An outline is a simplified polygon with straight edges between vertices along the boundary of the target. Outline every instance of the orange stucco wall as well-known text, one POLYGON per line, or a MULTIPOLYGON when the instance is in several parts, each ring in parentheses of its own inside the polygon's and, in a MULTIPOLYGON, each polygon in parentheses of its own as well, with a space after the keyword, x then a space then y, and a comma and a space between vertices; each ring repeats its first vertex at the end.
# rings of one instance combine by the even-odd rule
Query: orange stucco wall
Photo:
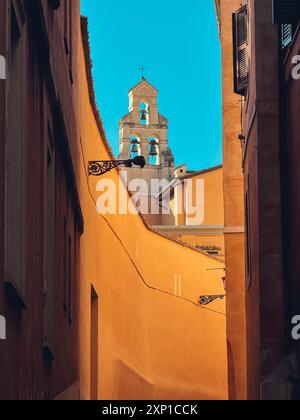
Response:
MULTIPOLYGON (((196 206, 196 199, 197 181, 203 181, 204 189, 204 217, 202 226, 218 227, 219 232, 224 225, 224 207, 223 184, 223 168, 217 168, 219 169, 211 170, 185 178, 193 184, 192 193, 193 191, 193 206, 196 206)), ((207 235, 200 233, 196 235, 173 235, 174 237, 194 246, 214 246, 220 248, 219 256, 224 258, 225 251, 224 234, 215 234, 207 235)), ((171 202, 171 206, 176 215, 175 220, 177 226, 185 226, 189 223, 186 214, 179 214, 178 208, 176 208, 176 200, 174 196, 171 202)), ((181 187, 182 195, 182 202, 184 202, 184 191, 181 187)))
MULTIPOLYGON (((105 218, 97 213, 95 203, 99 193, 96 192, 97 178, 87 178, 86 171, 88 160, 109 159, 109 154, 100 136, 89 97, 83 46, 78 39, 78 69, 75 105, 78 112, 81 137, 81 144, 78 138, 77 150, 79 157, 76 174, 85 225, 85 230, 80 243, 80 385, 82 399, 89 399, 91 395, 91 307, 91 286, 98 295, 98 343, 99 353, 98 398, 106 399, 227 399, 227 373, 225 301, 218 300, 207 307, 198 307, 197 302, 200 295, 223 294, 223 264, 200 253, 161 236, 148 229, 139 215, 111 216, 105 218)), ((104 177, 116 181, 119 173, 115 170, 104 177)))
POLYGON ((203 225, 215 225, 224 226, 224 211, 223 188, 223 169, 217 169, 219 170, 210 171, 198 176, 193 177, 193 181, 202 180, 204 181, 204 206, 205 212, 203 225))
MULTIPOLYGON (((189 177, 184 178, 187 181, 191 181, 193 184, 192 192, 193 190, 193 205, 196 205, 196 185, 197 181, 204 181, 204 216, 203 225, 215 225, 224 226, 224 209, 223 186, 223 168, 218 169, 206 172, 189 177)), ((177 219, 177 225, 187 225, 186 215, 182 215, 184 216, 177 219)), ((184 199, 181 200, 184 202, 184 199)), ((174 198, 172 201, 174 202, 174 198)))

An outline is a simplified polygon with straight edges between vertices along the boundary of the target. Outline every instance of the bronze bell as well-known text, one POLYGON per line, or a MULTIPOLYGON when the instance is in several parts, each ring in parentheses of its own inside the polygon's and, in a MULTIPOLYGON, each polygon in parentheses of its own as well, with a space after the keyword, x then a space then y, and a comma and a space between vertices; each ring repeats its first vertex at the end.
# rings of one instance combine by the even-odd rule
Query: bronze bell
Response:
POLYGON ((134 143, 132 148, 132 152, 133 154, 137 154, 139 152, 137 143, 134 143))
POLYGON ((146 110, 142 110, 141 113, 141 121, 147 121, 147 114, 148 114, 146 110))
POLYGON ((153 141, 149 144, 151 144, 150 153, 149 151, 149 156, 158 156, 157 145, 158 144, 154 141, 153 141))

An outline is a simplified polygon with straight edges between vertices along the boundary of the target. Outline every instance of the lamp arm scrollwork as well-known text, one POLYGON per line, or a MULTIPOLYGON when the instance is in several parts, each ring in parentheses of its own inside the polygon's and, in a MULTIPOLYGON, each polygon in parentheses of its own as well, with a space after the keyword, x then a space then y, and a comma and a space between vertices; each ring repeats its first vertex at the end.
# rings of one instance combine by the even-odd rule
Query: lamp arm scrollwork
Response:
POLYGON ((224 295, 209 295, 205 296, 200 296, 199 300, 199 304, 202 306, 206 306, 218 299, 224 300, 226 296, 224 295))
POLYGON ((100 176, 106 173, 119 166, 125 166, 126 168, 130 168, 134 165, 139 166, 143 169, 146 163, 145 158, 141 156, 138 156, 133 159, 123 160, 118 160, 96 161, 89 161, 88 166, 88 172, 89 176, 100 176))

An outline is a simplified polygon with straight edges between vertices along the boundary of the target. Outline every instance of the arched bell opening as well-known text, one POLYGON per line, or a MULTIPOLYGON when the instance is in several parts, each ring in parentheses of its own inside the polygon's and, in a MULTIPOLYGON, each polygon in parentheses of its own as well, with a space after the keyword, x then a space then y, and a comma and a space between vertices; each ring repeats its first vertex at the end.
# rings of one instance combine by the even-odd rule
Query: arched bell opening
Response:
POLYGON ((140 105, 140 124, 143 125, 149 125, 149 118, 150 114, 149 109, 150 109, 148 104, 145 102, 141 102, 140 105))
POLYGON ((160 163, 159 143, 159 142, 156 138, 152 137, 151 136, 148 140, 149 144, 149 162, 147 162, 151 165, 159 165, 160 163))
POLYGON ((140 156, 141 154, 141 143, 139 138, 135 136, 131 136, 131 156, 130 154, 131 159, 135 158, 136 156, 140 156))

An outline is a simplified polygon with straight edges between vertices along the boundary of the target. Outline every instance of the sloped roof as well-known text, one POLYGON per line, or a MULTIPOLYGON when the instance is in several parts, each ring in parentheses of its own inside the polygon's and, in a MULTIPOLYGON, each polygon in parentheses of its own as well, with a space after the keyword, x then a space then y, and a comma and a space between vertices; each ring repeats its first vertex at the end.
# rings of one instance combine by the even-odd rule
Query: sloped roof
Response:
MULTIPOLYGON (((172 181, 156 196, 161 198, 172 191, 179 184, 183 181, 187 179, 189 179, 212 172, 222 169, 223 169, 223 165, 218 165, 220 166, 216 166, 204 169, 200 171, 187 171, 186 175, 181 176, 172 180, 172 181)), ((176 168, 174 169, 179 169, 180 167, 180 166, 176 168)))
POLYGON ((201 175, 212 172, 222 169, 223 169, 223 165, 220 165, 216 166, 208 168, 198 171, 187 171, 186 175, 185 175, 179 178, 182 180, 195 177, 201 175))
POLYGON ((147 79, 143 77, 139 83, 138 83, 129 90, 129 93, 134 90, 142 84, 145 83, 152 89, 154 89, 157 93, 158 91, 159 90, 155 88, 151 83, 146 80, 147 79))

